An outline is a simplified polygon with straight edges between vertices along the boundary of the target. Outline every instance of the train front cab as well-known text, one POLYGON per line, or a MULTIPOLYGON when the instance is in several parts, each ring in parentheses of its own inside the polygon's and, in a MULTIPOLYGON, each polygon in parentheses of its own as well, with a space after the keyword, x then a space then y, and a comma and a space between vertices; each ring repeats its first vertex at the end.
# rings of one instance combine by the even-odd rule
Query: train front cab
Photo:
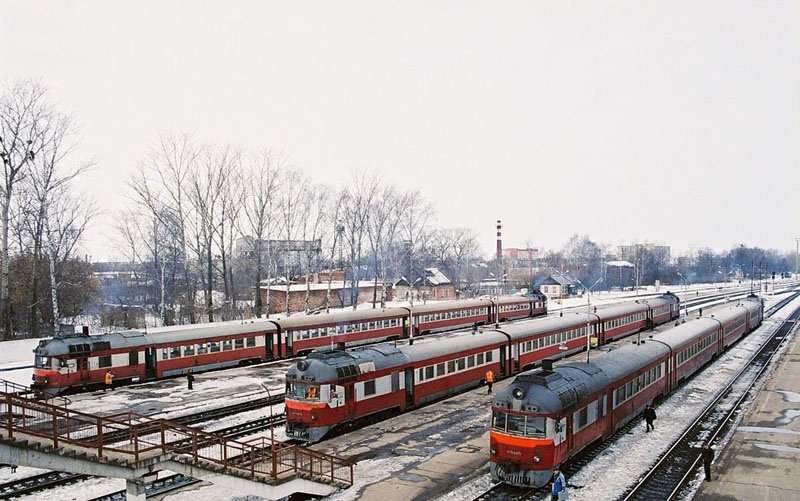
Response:
POLYGON ((556 419, 552 416, 521 413, 495 407, 493 408, 490 435, 490 471, 492 480, 523 486, 544 486, 551 480, 554 467, 560 464, 563 458, 562 450, 567 450, 567 417, 556 419))
POLYGON ((349 393, 344 385, 287 380, 285 405, 286 409, 286 434, 291 437, 302 441, 314 443, 322 439, 337 423, 349 421, 352 417, 353 407, 347 405, 347 395, 352 392, 352 384, 349 393))

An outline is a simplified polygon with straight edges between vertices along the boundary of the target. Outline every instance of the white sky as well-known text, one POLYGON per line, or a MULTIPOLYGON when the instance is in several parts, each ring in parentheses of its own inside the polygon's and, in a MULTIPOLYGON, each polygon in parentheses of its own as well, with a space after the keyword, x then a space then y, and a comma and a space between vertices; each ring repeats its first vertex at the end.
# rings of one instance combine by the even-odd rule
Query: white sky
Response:
MULTIPOLYGON (((609 244, 649 240, 670 244, 676 252, 697 245, 723 250, 740 243, 790 251, 800 233, 800 141, 800 3, 795 1, 437 2, 281 2, 27 1, 0 0, 0 78, 40 76, 51 86, 54 101, 84 124, 80 157, 101 159, 89 183, 107 211, 120 206, 124 178, 132 171, 159 129, 193 130, 199 138, 251 147, 282 147, 313 178, 336 187, 355 167, 381 171, 388 181, 405 188, 419 187, 437 204, 440 226, 470 226, 479 229, 486 254, 494 249, 494 220, 503 219, 505 246, 560 247, 575 232, 609 244)), ((113 256, 108 223, 93 227, 90 252, 99 260, 113 256)))

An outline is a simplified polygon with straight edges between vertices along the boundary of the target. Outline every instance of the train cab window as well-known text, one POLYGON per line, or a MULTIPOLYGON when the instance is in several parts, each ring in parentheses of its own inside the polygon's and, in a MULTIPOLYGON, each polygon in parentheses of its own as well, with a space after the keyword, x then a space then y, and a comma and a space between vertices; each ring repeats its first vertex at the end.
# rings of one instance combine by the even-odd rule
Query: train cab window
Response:
POLYGON ((193 345, 186 345, 188 346, 184 346, 183 353, 184 356, 193 356, 195 352, 195 346, 193 345))
POLYGON ((172 347, 171 350, 170 354, 170 358, 179 358, 181 355, 181 347, 177 346, 178 347, 172 347))
POLYGON ((519 435, 523 435, 525 432, 525 416, 513 415, 509 414, 507 420, 507 432, 511 434, 519 435))
POLYGON ((36 368, 45 369, 52 369, 52 358, 50 357, 36 356, 35 359, 35 364, 34 364, 36 368))
POLYGON ((525 434, 527 436, 544 437, 546 433, 546 419, 543 417, 538 417, 528 416, 526 421, 525 434))
POLYGON ((234 348, 236 349, 240 349, 244 348, 244 339, 240 338, 234 340, 234 348))
POLYGON ((499 431, 506 431, 506 422, 507 414, 499 411, 494 411, 492 418, 492 428, 499 431))

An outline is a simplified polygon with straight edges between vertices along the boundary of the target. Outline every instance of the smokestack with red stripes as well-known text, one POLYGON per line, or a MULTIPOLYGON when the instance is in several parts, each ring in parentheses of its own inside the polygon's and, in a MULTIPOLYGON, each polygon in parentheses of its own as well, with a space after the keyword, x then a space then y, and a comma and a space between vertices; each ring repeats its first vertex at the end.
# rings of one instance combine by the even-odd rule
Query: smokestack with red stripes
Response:
POLYGON ((501 220, 497 220, 496 226, 497 232, 497 238, 496 257, 499 263, 502 258, 502 238, 501 233, 502 225, 501 220))

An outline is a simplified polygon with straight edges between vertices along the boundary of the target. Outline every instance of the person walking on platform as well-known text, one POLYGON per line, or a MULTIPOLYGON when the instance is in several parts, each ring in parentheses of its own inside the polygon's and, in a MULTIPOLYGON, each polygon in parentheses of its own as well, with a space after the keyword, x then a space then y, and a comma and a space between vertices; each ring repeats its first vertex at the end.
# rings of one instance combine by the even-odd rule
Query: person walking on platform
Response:
POLYGON ((105 376, 104 382, 105 384, 104 389, 104 393, 107 389, 111 389, 113 392, 113 380, 114 376, 110 370, 111 369, 107 369, 105 376))
POLYGON ((645 409, 643 413, 644 418, 646 423, 646 432, 649 432, 654 429, 653 423, 657 418, 656 414, 652 406, 648 404, 645 409))
POLYGON ((494 382, 494 375, 492 371, 488 370, 486 373, 485 377, 486 383, 488 387, 488 394, 492 394, 492 386, 494 382))
POLYGON ((567 486, 565 478, 563 474, 560 470, 560 468, 555 468, 551 492, 551 500, 554 501, 568 500, 568 493, 566 489, 567 486))
POLYGON ((191 369, 192 368, 188 369, 187 374, 188 390, 192 390, 193 388, 193 383, 195 379, 191 369))
POLYGON ((713 450, 708 442, 705 442, 702 447, 701 452, 704 467, 705 479, 707 481, 711 481, 711 465, 714 459, 715 455, 713 450))

